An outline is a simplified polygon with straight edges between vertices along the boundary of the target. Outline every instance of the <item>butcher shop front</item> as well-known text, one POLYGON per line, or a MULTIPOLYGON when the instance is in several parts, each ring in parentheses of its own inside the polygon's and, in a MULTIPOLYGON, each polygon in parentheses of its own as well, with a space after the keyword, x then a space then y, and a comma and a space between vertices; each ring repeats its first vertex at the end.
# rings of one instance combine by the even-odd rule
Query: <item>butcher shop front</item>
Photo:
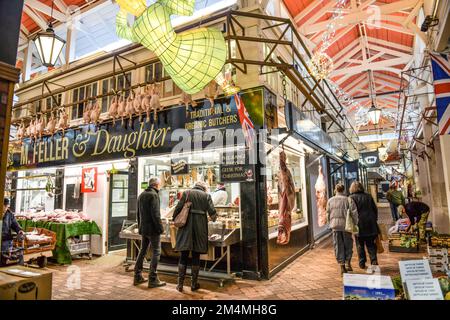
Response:
MULTIPOLYGON (((55 223, 91 222, 96 226, 89 236, 81 235, 69 240, 89 247, 85 253, 99 255, 126 248, 126 267, 132 269, 140 243, 140 238, 136 231, 136 204, 138 195, 146 188, 150 176, 159 176, 162 182, 161 199, 161 213, 165 230, 163 237, 161 272, 174 273, 178 255, 173 249, 176 231, 171 222, 171 214, 182 192, 200 180, 208 183, 219 217, 218 221, 209 223, 209 252, 201 257, 204 264, 202 276, 215 279, 222 283, 237 276, 253 279, 268 278, 309 247, 310 237, 305 158, 314 151, 301 141, 291 137, 281 144, 264 134, 278 126, 273 118, 275 95, 263 86, 242 91, 239 99, 232 97, 218 97, 212 105, 209 99, 198 100, 195 108, 178 105, 167 107, 149 120, 134 115, 132 121, 120 122, 105 121, 98 125, 89 124, 33 139, 29 138, 11 144, 9 173, 11 184, 10 191, 16 214, 30 226, 39 221, 55 223), (252 142, 242 131, 242 116, 238 109, 243 107, 248 113, 247 119, 257 134, 252 142), (220 198, 214 194, 219 190, 225 191, 220 198)), ((57 262, 70 264, 72 256, 69 249, 57 262)))

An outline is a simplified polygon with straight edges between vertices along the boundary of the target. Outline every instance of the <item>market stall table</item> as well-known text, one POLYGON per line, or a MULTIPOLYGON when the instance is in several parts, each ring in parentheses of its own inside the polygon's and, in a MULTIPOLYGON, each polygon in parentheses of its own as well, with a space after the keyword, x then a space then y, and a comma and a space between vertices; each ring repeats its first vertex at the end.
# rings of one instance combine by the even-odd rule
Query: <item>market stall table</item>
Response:
POLYGON ((101 231, 97 224, 93 221, 82 221, 70 223, 62 223, 46 221, 18 220, 19 223, 23 230, 27 230, 34 227, 47 229, 56 233, 56 245, 53 251, 53 258, 60 264, 72 264, 72 253, 68 244, 68 239, 75 236, 90 235, 101 235, 101 231))

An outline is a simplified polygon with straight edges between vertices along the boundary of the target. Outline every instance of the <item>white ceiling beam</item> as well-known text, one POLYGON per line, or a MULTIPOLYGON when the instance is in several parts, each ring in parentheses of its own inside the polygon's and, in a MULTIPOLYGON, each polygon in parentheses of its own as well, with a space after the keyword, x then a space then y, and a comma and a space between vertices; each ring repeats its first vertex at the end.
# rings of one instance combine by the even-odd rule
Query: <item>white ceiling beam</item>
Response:
POLYGON ((294 17, 294 21, 297 23, 300 21, 313 11, 319 4, 323 2, 323 0, 315 0, 312 2, 297 15, 294 17))
POLYGON ((339 61, 341 57, 345 55, 351 50, 355 48, 355 46, 357 46, 359 45, 359 41, 360 40, 356 39, 350 43, 346 48, 335 55, 333 56, 333 60, 337 62, 338 61, 339 61))
POLYGON ((408 28, 402 27, 404 26, 400 26, 389 24, 383 23, 380 25, 379 25, 376 23, 374 23, 366 22, 367 25, 371 27, 384 29, 396 32, 410 35, 414 35, 414 31, 408 28))
POLYGON ((369 44, 369 48, 372 50, 375 50, 381 53, 385 54, 389 54, 393 56, 400 57, 412 57, 412 55, 395 50, 390 49, 383 47, 377 45, 369 44))
POLYGON ((346 63, 360 51, 360 47, 356 47, 354 48, 344 56, 340 57, 339 59, 335 59, 335 57, 332 57, 334 64, 335 69, 346 63))
MULTIPOLYGON (((402 58, 389 59, 377 62, 373 62, 368 64, 364 63, 360 66, 337 69, 331 72, 332 77, 344 74, 352 74, 363 72, 369 70, 382 70, 382 68, 392 67, 397 65, 404 64, 408 63, 410 59, 402 57, 402 58)), ((393 69, 395 70, 400 71, 397 69, 393 69)))
MULTIPOLYGON (((368 20, 374 20, 382 17, 373 16, 373 13, 368 11, 361 8, 357 11, 346 15, 336 23, 336 29, 337 29, 353 24, 364 23, 368 20)), ((402 0, 379 6, 378 7, 381 15, 386 15, 397 12, 400 10, 411 8, 415 6, 419 0, 402 0)), ((315 19, 312 23, 305 24, 300 27, 301 32, 306 35, 314 33, 327 29, 330 20, 322 21, 314 24, 315 19)))
POLYGON ((338 41, 349 32, 352 30, 353 30, 354 26, 349 26, 344 29, 336 34, 332 39, 330 42, 330 46, 334 44, 334 43, 338 41))
POLYGON ((24 5, 23 10, 40 28, 44 30, 48 27, 47 22, 37 13, 32 9, 29 7, 24 5))
MULTIPOLYGON (((322 8, 308 19, 309 20, 302 25, 310 25, 317 21, 320 18, 325 14, 327 13, 330 8, 332 8, 337 4, 333 1, 331 1, 328 3, 322 8)), ((300 18, 295 20, 297 22, 304 18, 306 15, 300 18)), ((303 9, 302 13, 304 11, 303 9)))
POLYGON ((360 81, 366 80, 366 81, 361 84, 365 84, 363 83, 367 82, 367 77, 365 74, 362 74, 353 81, 345 86, 341 88, 345 90, 349 90, 353 88, 354 88, 354 86, 362 82, 360 81))
POLYGON ((30 33, 28 29, 26 29, 26 28, 22 23, 20 26, 20 30, 25 36, 29 36, 30 33))
POLYGON ((367 37, 369 44, 372 43, 379 45, 387 46, 393 49, 399 50, 407 52, 412 52, 412 48, 410 47, 399 44, 398 44, 380 39, 375 38, 371 37, 367 37))
POLYGON ((48 16, 52 16, 56 19, 62 22, 68 21, 66 15, 62 13, 54 8, 52 13, 52 8, 41 2, 37 0, 25 0, 25 4, 32 8, 45 14, 48 16))
POLYGON ((400 85, 400 78, 393 77, 386 74, 376 73, 374 73, 374 75, 375 77, 394 84, 399 85, 400 85))
POLYGON ((68 7, 66 3, 62 0, 54 0, 54 3, 55 5, 62 13, 67 14, 68 12, 68 7))

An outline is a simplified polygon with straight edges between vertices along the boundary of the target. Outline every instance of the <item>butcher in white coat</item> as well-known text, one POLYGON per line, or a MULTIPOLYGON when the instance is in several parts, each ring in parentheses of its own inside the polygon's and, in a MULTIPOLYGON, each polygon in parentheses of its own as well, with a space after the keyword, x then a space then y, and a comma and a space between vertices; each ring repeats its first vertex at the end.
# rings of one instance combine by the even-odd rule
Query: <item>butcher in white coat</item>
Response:
POLYGON ((211 195, 214 206, 223 206, 227 204, 228 196, 225 186, 223 183, 218 183, 217 187, 215 191, 211 193, 211 195))

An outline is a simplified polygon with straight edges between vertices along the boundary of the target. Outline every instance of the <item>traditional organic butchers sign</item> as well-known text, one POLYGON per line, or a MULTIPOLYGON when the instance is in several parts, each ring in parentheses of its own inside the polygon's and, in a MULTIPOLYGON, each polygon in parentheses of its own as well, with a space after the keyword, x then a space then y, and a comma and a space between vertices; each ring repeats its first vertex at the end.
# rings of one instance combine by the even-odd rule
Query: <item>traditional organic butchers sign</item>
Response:
POLYGON ((184 175, 189 173, 189 169, 188 160, 187 158, 181 158, 177 159, 171 159, 171 175, 184 175))
POLYGON ((221 157, 220 174, 220 181, 223 182, 253 181, 254 177, 254 167, 249 164, 248 156, 248 152, 241 150, 235 150, 237 151, 224 152, 221 157))
MULTIPOLYGON (((13 148, 10 157, 12 162, 8 169, 13 170, 42 167, 116 159, 132 158, 137 156, 170 153, 173 147, 179 143, 181 138, 177 135, 173 136, 175 129, 182 129, 192 131, 196 129, 224 131, 224 129, 240 129, 241 125, 237 113, 237 107, 234 99, 230 98, 215 99, 215 103, 212 107, 207 100, 201 101, 195 109, 186 110, 185 106, 175 106, 160 112, 156 123, 140 121, 138 116, 134 117, 132 125, 122 126, 121 121, 117 121, 115 125, 111 123, 102 124, 97 127, 86 125, 76 129, 67 129, 63 136, 60 132, 52 136, 47 136, 37 140, 25 139, 22 144, 13 148)), ((203 134, 194 134, 191 142, 194 146, 200 140, 201 146, 205 147, 214 142, 214 138, 208 138, 212 133, 203 130, 203 134)), ((255 99, 262 102, 263 98, 256 99, 255 96, 263 96, 263 89, 242 93, 243 99, 255 99)))

